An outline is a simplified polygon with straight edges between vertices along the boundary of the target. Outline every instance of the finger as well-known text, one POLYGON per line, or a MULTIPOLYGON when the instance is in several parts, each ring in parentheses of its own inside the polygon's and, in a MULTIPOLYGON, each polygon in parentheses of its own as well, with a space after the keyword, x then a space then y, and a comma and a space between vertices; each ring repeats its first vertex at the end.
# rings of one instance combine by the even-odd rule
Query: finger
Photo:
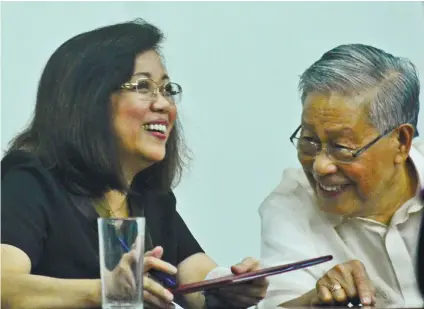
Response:
POLYGON ((321 301, 317 295, 317 293, 312 299, 310 302, 310 306, 313 307, 319 307, 321 305, 321 301))
POLYGON ((247 258, 246 258, 240 263, 232 266, 231 269, 234 274, 239 274, 254 270, 258 269, 260 265, 259 266, 259 261, 250 257, 249 257, 247 258))
POLYGON ((247 284, 241 284, 239 285, 231 286, 224 288, 220 289, 220 293, 227 295, 244 295, 250 298, 252 298, 256 299, 256 300, 265 298, 266 294, 266 290, 262 287, 255 286, 247 284))
POLYGON ((171 303, 159 298, 148 291, 144 290, 143 292, 143 296, 144 300, 146 303, 146 308, 161 308, 165 309, 170 308, 174 308, 174 305, 171 303))
POLYGON ((346 290, 349 290, 350 294, 353 294, 353 296, 357 293, 354 285, 353 280, 350 274, 350 269, 343 265, 344 264, 340 264, 329 270, 325 276, 326 280, 325 286, 329 289, 332 294, 333 300, 340 304, 347 304, 349 300, 346 290))
POLYGON ((374 289, 366 273, 365 269, 362 264, 358 261, 354 261, 353 264, 351 273, 362 305, 371 305, 372 303, 373 289, 374 289))
POLYGON ((168 302, 171 302, 174 298, 173 294, 166 289, 160 284, 152 279, 146 276, 144 276, 143 285, 144 290, 146 290, 158 298, 168 302))
POLYGON ((156 305, 145 300, 144 300, 143 304, 143 308, 146 309, 160 309, 160 307, 156 305))
POLYGON ((254 298, 239 294, 240 295, 231 295, 224 297, 226 298, 228 303, 235 307, 242 308, 248 308, 256 305, 262 300, 254 298))
POLYGON ((130 281, 125 278, 121 276, 113 279, 114 281, 113 286, 114 284, 114 288, 111 292, 111 297, 114 299, 122 300, 131 299, 134 295, 136 290, 130 281))
POLYGON ((343 288, 340 284, 335 282, 332 286, 335 287, 341 287, 337 289, 329 289, 332 294, 332 296, 333 300, 339 304, 346 304, 348 303, 348 299, 346 294, 343 288))
POLYGON ((110 291, 107 291, 108 295, 107 297, 111 299, 112 300, 122 300, 131 299, 134 294, 135 290, 131 289, 131 288, 127 282, 123 281, 121 282, 117 282, 116 281, 114 290, 110 291))
POLYGON ((137 260, 136 251, 134 250, 132 250, 122 255, 120 262, 125 264, 132 265, 137 260))
POLYGON ((343 287, 344 291, 344 292, 349 299, 354 299, 357 297, 357 293, 355 283, 352 275, 351 268, 347 266, 344 264, 341 264, 337 265, 331 270, 327 273, 328 276, 337 282, 343 287))
POLYGON ((164 250, 163 249, 161 246, 156 246, 155 248, 151 250, 146 252, 145 255, 146 256, 152 256, 156 258, 161 259, 163 255, 164 250))
POLYGON ((318 285, 317 290, 317 295, 320 302, 321 303, 328 304, 332 304, 333 301, 332 294, 326 285, 318 285))
POLYGON ((144 308, 147 309, 157 309, 158 307, 146 301, 144 301, 143 304, 144 308))
POLYGON ((269 283, 269 280, 266 278, 257 278, 259 279, 255 279, 250 282, 251 285, 263 287, 268 287, 269 283))
POLYGON ((242 294, 240 294, 240 291, 232 291, 226 288, 225 289, 222 289, 212 292, 226 303, 232 305, 228 307, 238 307, 245 308, 250 307, 256 305, 260 300, 261 302, 262 298, 254 297, 250 295, 242 294))
POLYGON ((155 269, 169 274, 174 275, 177 273, 177 268, 171 264, 152 256, 146 256, 148 257, 144 257, 144 271, 145 273, 149 271, 151 269, 155 269))
POLYGON ((255 298, 240 294, 236 295, 232 294, 231 295, 225 294, 227 295, 223 295, 219 294, 221 295, 219 299, 223 300, 228 304, 232 306, 227 306, 231 308, 237 307, 235 308, 249 308, 256 305, 263 300, 261 299, 255 298))
POLYGON ((129 264, 125 263, 120 263, 117 270, 114 280, 117 280, 119 284, 121 284, 125 283, 133 290, 135 289, 136 285, 135 279, 133 273, 129 264))

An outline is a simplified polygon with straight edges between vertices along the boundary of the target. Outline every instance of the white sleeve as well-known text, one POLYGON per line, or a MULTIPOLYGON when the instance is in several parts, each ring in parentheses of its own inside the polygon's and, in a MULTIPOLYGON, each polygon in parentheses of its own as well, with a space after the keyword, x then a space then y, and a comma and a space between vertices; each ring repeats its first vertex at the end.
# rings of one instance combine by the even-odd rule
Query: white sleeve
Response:
MULTIPOLYGON (((283 183, 262 203, 259 211, 261 219, 261 262, 263 267, 269 267, 289 263, 312 258, 319 256, 315 249, 313 236, 310 230, 309 220, 310 212, 308 206, 312 206, 310 197, 303 186, 293 186, 295 179, 289 187, 282 187, 283 183)), ((268 277, 270 284, 266 297, 258 306, 259 309, 264 309, 275 308, 282 303, 296 298, 308 292, 315 287, 316 281, 320 278, 308 269, 304 269, 268 277)))

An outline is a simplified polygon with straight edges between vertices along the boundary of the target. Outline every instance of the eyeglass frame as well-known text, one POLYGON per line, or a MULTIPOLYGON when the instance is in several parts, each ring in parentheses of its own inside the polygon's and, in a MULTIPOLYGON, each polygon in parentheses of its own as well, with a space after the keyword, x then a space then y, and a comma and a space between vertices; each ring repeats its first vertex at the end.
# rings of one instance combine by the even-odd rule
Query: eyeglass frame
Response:
MULTIPOLYGON (((386 136, 394 130, 395 129, 390 129, 385 131, 370 142, 364 146, 360 148, 355 150, 346 148, 352 155, 352 159, 347 161, 338 160, 333 157, 330 152, 328 147, 325 147, 326 154, 332 159, 338 162, 347 163, 351 162, 358 158, 361 154, 367 150, 375 144, 381 139, 386 136)), ((290 137, 290 142, 297 148, 299 147, 293 143, 293 141, 295 138, 299 140, 301 138, 296 138, 296 134, 301 130, 302 126, 301 124, 294 132, 290 137)), ((314 156, 318 155, 323 149, 322 144, 321 142, 320 144, 320 148, 319 150, 314 156)))
POLYGON ((154 97, 153 95, 152 102, 157 98, 158 91, 159 93, 171 103, 176 105, 178 102, 168 100, 166 95, 163 94, 163 90, 167 85, 172 84, 177 85, 180 90, 178 94, 182 95, 183 91, 182 87, 178 83, 172 82, 168 82, 165 84, 161 86, 159 86, 157 82, 150 78, 146 77, 140 77, 134 82, 127 82, 121 85, 121 89, 132 91, 136 90, 137 93, 141 94, 143 94, 138 91, 138 85, 140 80, 150 81, 154 83, 156 87, 155 88, 153 92, 154 97))

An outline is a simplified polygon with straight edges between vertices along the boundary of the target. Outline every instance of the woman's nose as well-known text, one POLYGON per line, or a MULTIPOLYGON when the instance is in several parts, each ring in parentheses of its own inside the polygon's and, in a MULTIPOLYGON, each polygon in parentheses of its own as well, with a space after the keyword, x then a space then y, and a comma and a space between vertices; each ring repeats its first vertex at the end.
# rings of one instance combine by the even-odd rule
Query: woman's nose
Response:
POLYGON ((172 107, 173 103, 171 102, 166 98, 158 91, 158 92, 155 99, 152 104, 152 108, 156 111, 160 111, 165 112, 169 110, 172 107))

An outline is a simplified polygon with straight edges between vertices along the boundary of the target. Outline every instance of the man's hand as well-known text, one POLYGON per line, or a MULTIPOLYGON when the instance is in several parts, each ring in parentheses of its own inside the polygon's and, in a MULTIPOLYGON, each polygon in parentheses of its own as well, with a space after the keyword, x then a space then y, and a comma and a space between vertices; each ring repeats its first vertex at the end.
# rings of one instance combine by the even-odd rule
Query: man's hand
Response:
POLYGON ((348 304, 350 301, 353 305, 360 304, 367 306, 373 306, 375 303, 375 299, 376 291, 366 272, 365 268, 362 263, 356 260, 352 260, 342 264, 337 265, 331 269, 322 277, 316 282, 316 288, 317 298, 313 300, 313 304, 327 305, 342 304, 348 304))
MULTIPOLYGON (((268 280, 264 278, 256 279, 250 282, 234 285, 219 289, 213 293, 220 299, 231 306, 239 308, 247 308, 255 305, 261 301, 265 297, 268 286, 268 280)), ((252 258, 246 258, 240 263, 231 267, 232 272, 237 275, 261 269, 258 261, 252 258)))

